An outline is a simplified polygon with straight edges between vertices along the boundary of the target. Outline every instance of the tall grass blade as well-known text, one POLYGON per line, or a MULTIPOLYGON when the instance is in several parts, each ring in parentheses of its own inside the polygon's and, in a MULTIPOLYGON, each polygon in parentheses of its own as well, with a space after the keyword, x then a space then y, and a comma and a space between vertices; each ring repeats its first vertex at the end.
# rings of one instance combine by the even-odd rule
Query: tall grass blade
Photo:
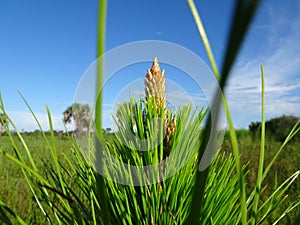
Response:
MULTIPOLYGON (((64 184, 62 176, 61 171, 57 154, 56 142, 55 141, 54 133, 52 121, 51 114, 49 109, 46 105, 47 116, 48 114, 48 119, 50 130, 51 137, 52 143, 52 151, 51 151, 53 158, 56 170, 56 174, 57 174, 59 179, 60 187, 61 188, 64 195, 66 195, 67 194, 65 188, 65 184, 64 184)), ((71 209, 71 208, 68 203, 68 201, 63 201, 63 202, 68 210, 69 212, 71 209)))
POLYGON ((261 82, 262 92, 261 100, 262 98, 261 108, 262 106, 261 113, 262 111, 261 119, 262 117, 261 124, 261 143, 260 150, 259 165, 257 175, 256 187, 254 188, 256 189, 254 199, 252 212, 251 219, 251 225, 255 225, 256 221, 256 217, 259 200, 263 178, 264 159, 265 139, 265 92, 264 73, 264 68, 262 64, 261 65, 261 78, 262 84, 261 82))
POLYGON ((235 7, 234 14, 232 22, 230 29, 230 33, 228 41, 226 48, 224 60, 222 69, 220 86, 225 86, 228 77, 233 64, 237 56, 247 32, 248 28, 259 5, 260 0, 238 0, 235 7))
MULTIPOLYGON (((105 50, 105 40, 106 22, 106 18, 107 0, 98 0, 98 22, 97 45, 97 68, 96 87, 96 91, 95 96, 96 94, 95 115, 95 126, 98 136, 97 134, 95 138, 96 150, 95 156, 96 162, 96 167, 98 167, 99 171, 103 171, 103 165, 104 163, 102 151, 102 143, 99 142, 99 137, 102 142, 102 99, 103 95, 102 94, 103 89, 104 61, 103 57, 105 50), (102 58, 99 60, 100 56, 102 58)), ((108 225, 110 224, 110 216, 108 208, 107 198, 105 192, 105 178, 98 173, 96 175, 97 189, 97 193, 101 207, 101 219, 103 220, 103 224, 108 225)))
POLYGON ((195 4, 193 0, 188 0, 188 3, 193 16, 201 38, 207 54, 213 72, 216 77, 217 80, 220 80, 220 74, 214 57, 209 41, 208 37, 207 37, 205 29, 203 25, 202 21, 195 4))
MULTIPOLYGON (((16 132, 22 144, 30 161, 31 165, 34 170, 37 170, 37 167, 34 161, 26 143, 24 139, 20 133, 18 132, 16 132)), ((13 122, 7 114, 3 103, 1 97, 0 100, 0 108, 8 122, 13 128, 16 131, 18 130, 14 123, 13 122)), ((8 126, 7 125, 6 130, 7 132, 10 137, 11 142, 13 143, 14 149, 15 149, 18 156, 19 157, 20 157, 23 161, 22 156, 18 150, 18 147, 17 147, 13 138, 11 134, 8 126)))
MULTIPOLYGON (((273 192, 265 201, 260 207, 258 210, 258 212, 260 211, 264 213, 263 214, 259 220, 257 218, 255 224, 260 224, 264 222, 275 210, 279 208, 282 203, 286 200, 288 196, 285 194, 287 190, 293 183, 298 177, 300 173, 300 171, 297 171, 287 179, 275 190, 273 192), (268 209, 264 212, 263 212, 265 208, 267 208, 268 209)), ((283 218, 285 214, 283 213, 282 212, 277 220, 278 221, 283 218)), ((293 206, 297 205, 297 203, 292 205, 293 206)))
POLYGON ((6 211, 19 223, 17 224, 23 225, 27 225, 23 219, 21 218, 12 210, 3 202, 0 199, 0 221, 1 221, 5 224, 10 225, 14 224, 11 220, 6 213, 6 211))
MULTIPOLYGON (((31 172, 28 170, 21 166, 25 166, 31 170, 35 173, 38 174, 38 170, 30 152, 26 143, 22 136, 15 125, 11 119, 7 114, 5 110, 1 95, 0 96, 0 108, 3 113, 11 126, 13 127, 18 137, 22 144, 22 145, 25 149, 31 164, 32 168, 27 166, 17 145, 16 144, 14 139, 10 131, 8 124, 5 127, 7 133, 13 146, 17 158, 11 156, 11 161, 16 160, 16 162, 19 162, 25 179, 39 207, 50 223, 52 224, 50 219, 47 213, 38 198, 36 191, 35 191, 28 175, 26 172, 31 172)), ((1 151, 1 148, 0 150, 0 154, 6 155, 6 153, 1 151)))
MULTIPOLYGON (((228 79, 231 68, 240 49, 244 38, 247 32, 249 24, 250 24, 253 17, 260 2, 259 0, 249 0, 251 1, 243 0, 237 1, 228 41, 223 64, 220 83, 222 91, 225 86, 228 79)), ((242 172, 242 167, 240 161, 240 156, 238 148, 237 140, 235 132, 229 111, 229 108, 226 101, 224 106, 229 125, 229 132, 232 144, 233 151, 236 161, 237 172, 239 173, 240 184, 241 192, 241 208, 242 224, 245 225, 247 224, 247 213, 246 196, 245 183, 242 172)))
MULTIPOLYGON (((18 93, 26 105, 34 119, 40 130, 42 135, 50 150, 51 150, 51 145, 47 137, 46 136, 45 132, 44 132, 42 127, 34 112, 33 111, 28 102, 22 94, 22 93, 18 91, 18 93)), ((14 129, 16 129, 15 127, 14 129)))
MULTIPOLYGON (((300 202, 296 203, 287 208, 281 215, 273 224, 275 225, 279 223, 279 221, 287 215, 293 210, 300 205, 300 202)), ((294 222, 296 222, 296 224, 300 224, 300 220, 297 221, 297 216, 294 222)), ((294 225, 295 225, 295 223, 291 224, 294 225)))
MULTIPOLYGON (((238 1, 236 5, 235 12, 231 26, 231 30, 223 64, 222 76, 220 77, 208 39, 200 17, 193 0, 188 0, 189 5, 207 53, 211 66, 220 86, 221 90, 224 90, 229 73, 245 35, 249 25, 258 5, 259 1, 255 0, 249 1, 238 1)), ((227 101, 224 96, 223 102, 229 126, 230 137, 231 139, 233 151, 236 161, 236 165, 239 176, 239 185, 241 189, 241 204, 242 224, 247 224, 247 212, 246 197, 245 184, 240 161, 240 156, 238 148, 237 140, 227 101)), ((209 167, 202 172, 198 171, 196 185, 193 198, 191 212, 189 217, 188 224, 197 224, 199 220, 203 195, 206 181, 209 170, 209 167)), ((209 124, 210 120, 209 118, 205 128, 204 141, 206 138, 205 136, 210 136, 209 124)), ((221 100, 217 93, 213 105, 219 105, 221 100)), ((199 150, 199 154, 201 157, 201 153, 206 147, 202 144, 199 150)))

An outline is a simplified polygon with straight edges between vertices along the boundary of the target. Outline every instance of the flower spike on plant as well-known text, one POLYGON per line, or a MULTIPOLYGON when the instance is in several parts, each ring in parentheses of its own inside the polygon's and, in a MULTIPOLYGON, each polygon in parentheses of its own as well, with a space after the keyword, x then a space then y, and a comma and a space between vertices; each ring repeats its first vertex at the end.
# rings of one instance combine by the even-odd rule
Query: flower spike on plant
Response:
POLYGON ((167 109, 166 105, 165 87, 166 81, 164 75, 164 70, 161 72, 157 57, 155 57, 151 68, 147 70, 147 74, 145 76, 144 85, 145 83, 146 105, 146 112, 151 110, 148 103, 151 101, 155 101, 156 109, 155 116, 158 117, 163 118, 164 124, 164 130, 165 136, 163 144, 164 146, 164 157, 169 155, 172 144, 176 126, 176 114, 172 115, 172 111, 167 109))
POLYGON ((160 67, 158 63, 158 59, 155 57, 151 68, 147 70, 147 74, 145 76, 145 92, 147 101, 150 97, 154 97, 158 103, 158 108, 164 104, 164 108, 166 108, 165 99, 165 84, 164 69, 161 73, 160 68, 160 67))

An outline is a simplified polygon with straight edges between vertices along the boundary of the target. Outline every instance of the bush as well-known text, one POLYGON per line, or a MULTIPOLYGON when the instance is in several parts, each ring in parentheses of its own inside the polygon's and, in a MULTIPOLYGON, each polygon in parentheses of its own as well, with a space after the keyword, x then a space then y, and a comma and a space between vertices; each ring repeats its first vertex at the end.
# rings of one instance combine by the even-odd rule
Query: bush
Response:
MULTIPOLYGON (((300 119, 294 116, 289 116, 283 115, 283 116, 270 119, 270 120, 266 121, 265 125, 266 131, 266 136, 271 139, 273 139, 276 141, 284 142, 290 132, 297 122, 300 119)), ((261 122, 252 122, 249 126, 249 130, 252 134, 253 137, 260 137, 261 127, 261 122)))

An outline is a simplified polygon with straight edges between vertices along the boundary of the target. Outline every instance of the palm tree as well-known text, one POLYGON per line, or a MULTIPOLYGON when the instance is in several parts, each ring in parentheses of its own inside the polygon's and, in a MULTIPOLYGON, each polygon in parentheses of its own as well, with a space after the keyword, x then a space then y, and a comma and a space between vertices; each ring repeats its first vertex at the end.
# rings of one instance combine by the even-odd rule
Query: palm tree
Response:
POLYGON ((8 121, 5 116, 4 114, 0 113, 0 137, 3 131, 4 133, 5 129, 4 127, 8 122, 8 121))
POLYGON ((90 106, 87 104, 74 103, 66 109, 63 113, 64 117, 63 119, 65 123, 71 123, 71 121, 72 117, 74 121, 76 126, 76 134, 80 134, 84 132, 87 132, 89 126, 91 113, 90 106))

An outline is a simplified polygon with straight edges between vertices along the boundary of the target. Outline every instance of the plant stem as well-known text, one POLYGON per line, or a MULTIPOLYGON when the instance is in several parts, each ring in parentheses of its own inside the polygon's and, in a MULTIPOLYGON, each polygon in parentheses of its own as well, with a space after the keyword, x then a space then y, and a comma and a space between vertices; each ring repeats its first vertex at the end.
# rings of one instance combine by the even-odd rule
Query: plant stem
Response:
MULTIPOLYGON (((240 155, 238 147, 237 140, 229 108, 227 101, 225 97, 222 98, 226 114, 227 120, 229 124, 229 130, 233 151, 235 158, 236 166, 239 179, 239 182, 242 195, 241 194, 242 211, 242 215, 246 216, 247 212, 245 211, 246 205, 246 200, 244 180, 242 171, 242 167, 240 161, 240 155)), ((193 15, 202 40, 214 74, 219 83, 221 78, 215 61, 214 56, 212 51, 202 22, 198 12, 194 3, 192 0, 188 0, 189 5, 191 9, 193 15)), ((197 207, 198 216, 201 210, 201 204, 204 193, 205 184, 200 185, 196 185, 196 193, 200 193, 200 200, 198 199, 199 203, 197 205, 193 200, 192 208, 197 207)), ((200 176, 202 180, 201 183, 203 183, 207 179, 207 175, 209 171, 207 168, 205 171, 201 172, 202 175, 197 177, 199 181, 200 176)), ((191 215, 191 220, 195 222, 195 218, 192 217, 196 217, 196 211, 192 209, 191 215)), ((209 135, 208 129, 205 129, 205 136, 209 135)), ((208 122, 205 127, 209 126, 208 122)), ((214 99, 215 101, 220 99, 214 99)), ((198 154, 201 155, 203 154, 198 154)))
POLYGON ((96 89, 96 96, 95 117, 95 125, 98 132, 101 133, 102 129, 102 100, 103 76, 104 70, 103 65, 104 67, 103 55, 105 51, 105 46, 106 16, 107 0, 99 0, 98 22, 98 27, 97 48, 97 68, 96 89))
MULTIPOLYGON (((221 90, 223 91, 229 76, 229 73, 235 59, 248 27, 259 3, 259 0, 245 1, 238 1, 236 5, 234 17, 231 26, 231 30, 223 64, 222 76, 220 76, 210 45, 198 12, 193 0, 188 0, 188 2, 204 46, 214 74, 219 83, 221 90)), ((247 213, 246 196, 245 183, 240 159, 240 155, 238 147, 237 139, 232 120, 228 104, 226 98, 222 95, 222 99, 226 114, 227 119, 229 126, 229 132, 236 164, 236 167, 239 179, 239 183, 241 192, 241 206, 242 224, 247 225, 247 213)), ((194 221, 199 221, 201 214, 201 204, 204 192, 201 188, 205 188, 205 185, 196 185, 192 203, 192 208, 191 213, 189 216, 189 222, 194 221), (199 219, 192 219, 195 215, 199 219), (200 197, 195 195, 200 193, 200 197), (197 201, 201 203, 197 204, 197 201), (196 206, 199 209, 195 209, 196 206)), ((212 105, 217 105, 220 100, 217 94, 212 105)), ((199 157, 201 156, 202 144, 199 150, 199 157)), ((207 176, 202 176, 205 180, 200 182, 205 182, 207 176)), ((207 168, 204 172, 208 173, 209 169, 207 168)), ((211 133, 205 132, 205 136, 211 133)), ((206 127, 210 125, 207 122, 206 127)), ((201 176, 197 176, 198 180, 201 176)))
POLYGON ((263 179, 264 156, 265 136, 265 93, 264 74, 264 69, 262 63, 261 65, 261 69, 262 85, 261 83, 262 91, 262 120, 261 125, 262 123, 261 132, 261 139, 260 154, 258 172, 257 177, 256 188, 253 205, 252 215, 251 220, 252 218, 252 224, 254 225, 256 221, 256 217, 259 199, 260 196, 261 186, 263 179))
POLYGON ((210 44, 205 31, 202 21, 195 5, 193 1, 194 0, 188 0, 188 3, 193 16, 197 27, 200 35, 208 57, 209 61, 211 65, 212 70, 215 75, 217 80, 220 80, 220 74, 215 61, 212 49, 211 50, 210 44))
POLYGON ((106 13, 107 5, 107 0, 99 0, 98 11, 98 26, 97 49, 97 66, 96 89, 95 120, 95 126, 97 133, 95 142, 96 146, 96 166, 98 171, 96 175, 97 189, 98 200, 101 208, 100 221, 102 220, 103 224, 108 225, 110 224, 110 218, 107 204, 107 200, 105 192, 105 185, 104 181, 105 181, 103 176, 99 174, 99 171, 103 171, 103 162, 104 164, 103 155, 103 146, 101 143, 103 137, 102 130, 102 109, 103 87, 104 65, 104 61, 103 57, 105 50, 106 13))

